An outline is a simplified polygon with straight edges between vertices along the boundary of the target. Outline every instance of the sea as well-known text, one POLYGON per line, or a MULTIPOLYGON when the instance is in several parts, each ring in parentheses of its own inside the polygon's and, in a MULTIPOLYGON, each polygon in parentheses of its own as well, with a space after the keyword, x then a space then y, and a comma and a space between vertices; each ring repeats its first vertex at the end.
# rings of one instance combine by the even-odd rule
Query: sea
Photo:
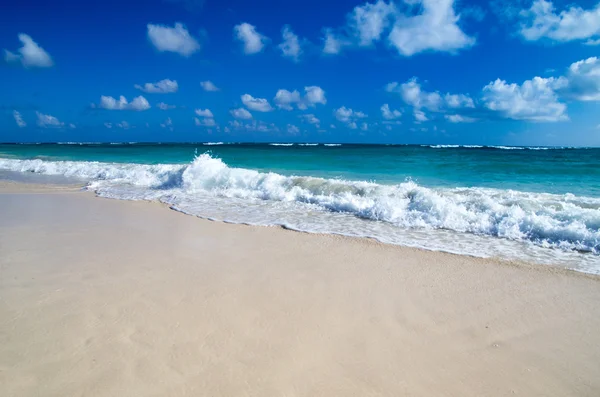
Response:
POLYGON ((32 175, 81 183, 99 196, 116 199, 159 201, 180 212, 213 220, 254 225, 281 226, 298 231, 373 238, 386 243, 481 257, 489 257, 569 268, 581 272, 600 274, 600 148, 592 148, 449 145, 382 145, 291 143, 257 144, 207 142, 182 144, 152 143, 120 143, 14 144, 0 145, 0 177, 11 178, 32 175))

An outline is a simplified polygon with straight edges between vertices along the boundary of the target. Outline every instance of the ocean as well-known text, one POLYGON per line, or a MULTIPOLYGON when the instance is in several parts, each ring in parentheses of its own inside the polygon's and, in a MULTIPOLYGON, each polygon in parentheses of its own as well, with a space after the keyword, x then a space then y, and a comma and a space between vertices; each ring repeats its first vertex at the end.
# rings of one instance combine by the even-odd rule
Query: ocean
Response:
POLYGON ((369 237, 387 243, 482 257, 492 257, 564 267, 583 272, 600 274, 600 148, 572 148, 435 145, 267 144, 226 144, 215 142, 187 144, 22 144, 0 145, 0 169, 5 177, 18 173, 37 174, 84 182, 88 189, 103 197, 128 200, 158 200, 178 211, 208 219, 264 226, 279 225, 299 231, 369 237))

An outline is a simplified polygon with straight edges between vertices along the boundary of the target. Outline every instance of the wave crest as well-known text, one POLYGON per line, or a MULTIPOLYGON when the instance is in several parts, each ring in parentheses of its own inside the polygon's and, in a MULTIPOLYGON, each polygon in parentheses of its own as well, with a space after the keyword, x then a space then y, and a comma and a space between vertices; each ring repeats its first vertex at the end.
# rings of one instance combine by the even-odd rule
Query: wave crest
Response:
POLYGON ((600 254, 600 199, 574 196, 520 192, 509 190, 474 188, 428 188, 411 181, 393 185, 384 185, 371 182, 284 175, 231 167, 220 159, 203 153, 187 165, 167 164, 151 165, 87 162, 0 159, 0 168, 11 170, 81 178, 90 181, 89 188, 103 194, 118 198, 142 198, 165 199, 173 195, 190 199, 199 194, 247 200, 264 200, 311 205, 318 209, 351 214, 357 217, 384 222, 405 229, 441 229, 528 242, 540 246, 582 251, 600 254), (144 194, 119 193, 122 186, 135 186, 144 190, 144 194))

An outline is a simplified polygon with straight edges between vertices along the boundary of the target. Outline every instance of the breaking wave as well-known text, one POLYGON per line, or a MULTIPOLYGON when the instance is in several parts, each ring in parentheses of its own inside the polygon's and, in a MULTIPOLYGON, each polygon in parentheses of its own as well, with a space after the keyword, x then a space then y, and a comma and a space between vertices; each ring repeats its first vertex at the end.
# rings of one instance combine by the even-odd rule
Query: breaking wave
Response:
MULTIPOLYGON (((306 213, 341 214, 357 219, 375 221, 371 225, 352 223, 350 235, 366 235, 387 241, 382 230, 396 230, 425 232, 440 231, 497 238, 563 251, 586 252, 597 258, 600 253, 600 199, 585 197, 482 188, 428 188, 411 181, 393 185, 384 185, 371 182, 284 175, 230 167, 220 159, 202 153, 189 164, 162 164, 152 165, 117 163, 0 159, 0 169, 80 178, 88 181, 88 188, 103 196, 124 199, 160 200, 186 212, 201 216, 210 216, 203 212, 207 207, 197 205, 201 199, 206 203, 220 199, 230 199, 227 210, 239 210, 234 219, 244 223, 244 207, 252 205, 285 205, 288 213, 292 207, 299 214, 297 219, 302 219, 302 227, 295 225, 293 220, 279 221, 273 215, 268 222, 255 219, 248 223, 277 224, 285 223, 290 227, 310 231, 332 231, 334 226, 314 228, 306 220, 306 213)), ((441 250, 461 251, 455 242, 451 246, 441 250)), ((430 248, 425 241, 421 246, 430 248)))

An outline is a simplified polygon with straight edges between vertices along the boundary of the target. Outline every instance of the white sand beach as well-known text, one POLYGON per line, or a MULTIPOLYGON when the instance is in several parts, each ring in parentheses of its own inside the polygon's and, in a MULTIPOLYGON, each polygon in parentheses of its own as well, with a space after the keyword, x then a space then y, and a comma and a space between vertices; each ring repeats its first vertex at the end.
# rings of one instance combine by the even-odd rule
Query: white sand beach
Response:
POLYGON ((16 396, 512 396, 600 396, 600 278, 545 266, 515 264, 381 244, 370 240, 300 233, 277 228, 244 226, 207 221, 173 211, 158 203, 105 200, 67 185, 56 187, 0 182, 0 396, 16 396))

